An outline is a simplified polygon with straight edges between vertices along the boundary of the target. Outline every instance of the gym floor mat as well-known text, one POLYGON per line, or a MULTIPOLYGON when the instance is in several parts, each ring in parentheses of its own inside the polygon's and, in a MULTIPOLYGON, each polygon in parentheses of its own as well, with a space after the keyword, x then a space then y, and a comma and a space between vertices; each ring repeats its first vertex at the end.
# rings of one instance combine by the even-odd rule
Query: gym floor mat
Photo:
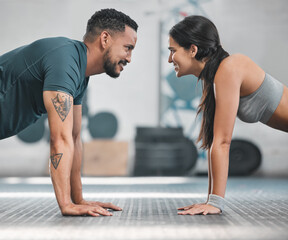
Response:
POLYGON ((207 178, 183 177, 127 177, 122 178, 83 178, 83 191, 85 199, 113 203, 123 208, 122 212, 113 212, 113 217, 63 217, 60 212, 55 198, 50 178, 0 178, 0 239, 6 240, 11 239, 19 240, 24 239, 112 239, 134 240, 143 239, 178 239, 230 239, 288 239, 288 179, 236 178, 229 178, 227 187, 225 212, 220 215, 198 216, 183 216, 177 215, 177 208, 206 200, 207 184, 207 178))

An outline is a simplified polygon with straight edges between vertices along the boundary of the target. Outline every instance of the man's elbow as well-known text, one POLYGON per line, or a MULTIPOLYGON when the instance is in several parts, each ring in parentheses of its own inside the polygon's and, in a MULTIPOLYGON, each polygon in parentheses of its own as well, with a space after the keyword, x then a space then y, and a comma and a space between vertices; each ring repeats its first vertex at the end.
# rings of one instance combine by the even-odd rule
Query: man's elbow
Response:
POLYGON ((60 133, 56 133, 58 134, 51 134, 50 137, 50 146, 57 149, 60 147, 68 146, 73 147, 74 143, 73 142, 72 134, 60 133))
POLYGON ((72 136, 74 143, 81 143, 81 134, 79 133, 74 133, 73 131, 72 136))

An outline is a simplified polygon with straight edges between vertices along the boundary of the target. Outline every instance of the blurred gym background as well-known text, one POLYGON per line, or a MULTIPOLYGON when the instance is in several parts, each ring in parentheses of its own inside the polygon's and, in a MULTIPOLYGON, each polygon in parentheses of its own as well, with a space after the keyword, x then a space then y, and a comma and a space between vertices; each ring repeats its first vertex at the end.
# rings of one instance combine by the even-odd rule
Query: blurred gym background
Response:
MULTIPOLYGON (((115 8, 131 16, 139 25, 137 45, 132 55, 132 61, 118 79, 112 79, 104 74, 91 77, 83 106, 83 122, 82 135, 84 147, 83 164, 83 176, 170 176, 191 175, 195 176, 207 174, 207 164, 206 155, 195 142, 200 127, 200 118, 196 119, 196 110, 201 94, 201 85, 194 76, 177 79, 172 67, 168 62, 168 30, 185 16, 194 14, 203 15, 211 19, 217 26, 224 49, 231 53, 243 53, 250 57, 268 73, 288 85, 287 57, 288 53, 288 2, 284 0, 147 0, 61 0, 0 0, 0 20, 1 26, 0 55, 15 48, 45 37, 63 36, 78 40, 82 40, 88 20, 94 12, 103 8, 115 8)), ((253 175, 282 177, 288 176, 288 134, 271 129, 261 123, 251 124, 244 123, 237 119, 235 126, 230 156, 230 175, 241 176, 253 175)), ((48 169, 49 147, 49 132, 47 118, 45 114, 38 122, 16 136, 0 141, 0 177, 43 176, 49 175, 48 169)))

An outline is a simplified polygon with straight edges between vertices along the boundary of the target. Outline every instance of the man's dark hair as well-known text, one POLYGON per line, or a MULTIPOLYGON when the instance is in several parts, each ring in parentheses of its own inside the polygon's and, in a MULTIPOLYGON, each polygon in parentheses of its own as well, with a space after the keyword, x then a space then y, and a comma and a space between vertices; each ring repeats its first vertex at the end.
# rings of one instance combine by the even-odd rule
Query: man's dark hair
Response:
POLYGON ((85 35, 84 36, 84 40, 89 42, 94 41, 97 36, 101 34, 102 31, 106 30, 111 34, 118 32, 123 32, 125 31, 125 27, 126 25, 130 27, 136 31, 137 32, 138 27, 137 23, 128 16, 125 14, 121 12, 114 9, 103 9, 99 11, 96 11, 88 21, 85 35))

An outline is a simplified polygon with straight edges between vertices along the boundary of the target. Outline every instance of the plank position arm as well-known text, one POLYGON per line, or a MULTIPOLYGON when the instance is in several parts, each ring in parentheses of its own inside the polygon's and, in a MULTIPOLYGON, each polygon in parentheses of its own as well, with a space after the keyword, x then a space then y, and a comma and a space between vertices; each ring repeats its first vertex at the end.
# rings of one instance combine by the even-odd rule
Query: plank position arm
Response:
POLYGON ((188 215, 203 214, 217 214, 221 212, 221 210, 213 205, 209 204, 209 199, 212 194, 212 198, 219 198, 219 201, 225 197, 226 186, 228 177, 229 157, 229 151, 235 122, 239 104, 241 81, 241 77, 235 72, 233 67, 226 66, 219 69, 216 73, 214 83, 215 105, 216 105, 215 112, 213 130, 213 141, 212 145, 208 151, 208 175, 209 179, 208 194, 208 202, 200 204, 195 204, 185 207, 179 208, 179 210, 185 210, 177 214, 183 215, 190 214, 188 215))
MULTIPOLYGON (((62 214, 65 215, 84 215, 99 216, 99 214, 108 216, 112 215, 110 212, 100 206, 102 204, 84 204, 82 196, 81 169, 82 153, 82 147, 80 138, 81 118, 81 106, 73 106, 73 98, 68 93, 53 91, 44 91, 43 94, 44 103, 47 111, 50 131, 50 158, 51 162, 50 167, 50 172, 53 185, 57 201, 62 214)), ((116 207, 112 204, 111 208, 116 207)))

